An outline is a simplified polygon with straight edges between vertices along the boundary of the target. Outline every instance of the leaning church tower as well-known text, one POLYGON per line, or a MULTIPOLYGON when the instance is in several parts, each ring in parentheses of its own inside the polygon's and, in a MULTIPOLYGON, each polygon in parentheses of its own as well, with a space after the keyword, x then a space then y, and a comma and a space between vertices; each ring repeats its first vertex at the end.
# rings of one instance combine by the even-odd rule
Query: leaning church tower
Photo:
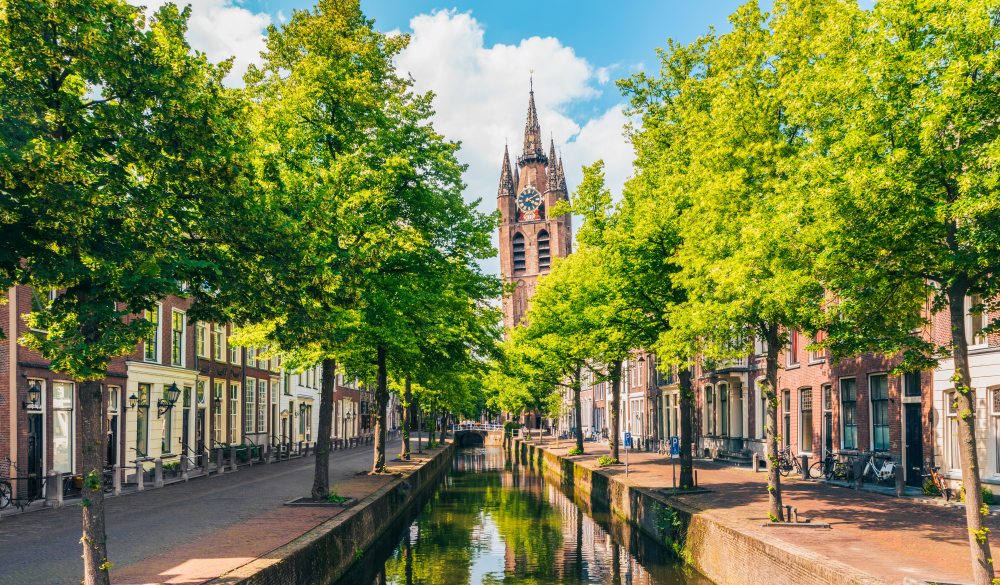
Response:
POLYGON ((505 328, 513 328, 522 321, 535 288, 538 277, 549 272, 553 257, 564 257, 571 253, 572 237, 570 214, 551 216, 549 212, 558 201, 569 201, 562 161, 556 157, 554 142, 550 141, 549 155, 544 152, 532 87, 529 93, 528 113, 524 131, 523 152, 517 159, 513 172, 508 151, 505 146, 498 193, 498 208, 501 214, 499 233, 499 246, 501 273, 504 283, 515 283, 514 292, 504 297, 503 306, 505 328))

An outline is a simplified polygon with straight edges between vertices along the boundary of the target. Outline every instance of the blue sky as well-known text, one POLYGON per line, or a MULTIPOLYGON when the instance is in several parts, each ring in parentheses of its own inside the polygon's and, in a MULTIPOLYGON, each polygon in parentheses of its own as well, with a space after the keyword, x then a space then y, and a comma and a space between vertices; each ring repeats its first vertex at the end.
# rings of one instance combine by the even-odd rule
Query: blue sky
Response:
MULTIPOLYGON (((607 185, 616 196, 632 171, 633 151, 623 131, 629 120, 623 98, 613 81, 641 70, 658 70, 655 48, 664 46, 668 38, 688 43, 713 27, 728 31, 727 16, 741 4, 735 0, 525 1, 442 2, 431 0, 361 0, 363 9, 384 32, 401 31, 411 34, 411 43, 395 60, 400 73, 412 76, 416 90, 435 92, 435 128, 450 140, 461 142, 460 160, 467 165, 464 196, 469 202, 478 200, 482 212, 494 212, 504 143, 509 143, 512 157, 520 154, 527 103, 529 72, 533 70, 536 100, 543 136, 550 137, 563 157, 571 196, 582 175, 582 167, 600 159, 605 162, 607 185)), ((310 8, 315 0, 182 0, 193 7, 188 36, 191 45, 215 61, 235 57, 233 70, 225 81, 238 86, 249 63, 259 63, 266 27, 286 21, 295 9, 310 8)), ((128 0, 152 10, 169 0, 128 0)), ((495 261, 487 267, 496 271, 495 261)))

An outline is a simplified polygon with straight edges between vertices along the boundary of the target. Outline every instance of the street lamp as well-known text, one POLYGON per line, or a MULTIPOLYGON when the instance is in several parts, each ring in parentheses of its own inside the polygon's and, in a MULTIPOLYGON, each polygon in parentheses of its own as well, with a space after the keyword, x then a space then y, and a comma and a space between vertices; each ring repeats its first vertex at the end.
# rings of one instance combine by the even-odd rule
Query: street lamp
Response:
POLYGON ((128 408, 134 409, 137 408, 138 402, 138 396, 134 393, 129 396, 128 401, 128 408))
POLYGON ((41 406, 41 398, 42 392, 40 380, 30 380, 27 395, 28 400, 22 403, 23 409, 39 409, 41 406))
POLYGON ((167 389, 166 398, 161 398, 157 401, 158 413, 158 418, 162 417, 165 413, 173 408, 180 394, 180 390, 176 384, 177 383, 172 383, 170 387, 167 389))

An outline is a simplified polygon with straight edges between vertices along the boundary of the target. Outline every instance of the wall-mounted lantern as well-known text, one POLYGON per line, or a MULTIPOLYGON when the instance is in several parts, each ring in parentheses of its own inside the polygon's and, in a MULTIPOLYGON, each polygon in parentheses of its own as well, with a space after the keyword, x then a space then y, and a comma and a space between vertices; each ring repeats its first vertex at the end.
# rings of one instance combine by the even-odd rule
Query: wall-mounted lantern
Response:
POLYGON ((30 380, 29 383, 27 395, 27 400, 21 404, 24 410, 37 410, 41 408, 42 389, 40 380, 30 380))
POLYGON ((165 413, 173 408, 180 395, 180 390, 176 384, 177 383, 172 383, 170 387, 167 389, 166 398, 161 398, 157 401, 158 413, 158 418, 162 417, 165 413))

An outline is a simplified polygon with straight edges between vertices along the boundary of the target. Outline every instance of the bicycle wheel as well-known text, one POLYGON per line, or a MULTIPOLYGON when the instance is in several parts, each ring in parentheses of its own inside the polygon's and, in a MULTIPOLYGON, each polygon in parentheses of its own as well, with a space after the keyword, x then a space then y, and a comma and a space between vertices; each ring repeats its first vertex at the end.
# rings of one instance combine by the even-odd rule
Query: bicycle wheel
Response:
POLYGON ((3 480, 0 484, 0 509, 7 508, 11 503, 12 493, 11 484, 3 480))
POLYGON ((787 461, 779 461, 778 465, 778 469, 779 473, 782 477, 788 477, 792 469, 792 465, 787 461))
POLYGON ((823 461, 815 461, 809 468, 808 478, 812 479, 818 479, 824 475, 824 466, 823 461))

